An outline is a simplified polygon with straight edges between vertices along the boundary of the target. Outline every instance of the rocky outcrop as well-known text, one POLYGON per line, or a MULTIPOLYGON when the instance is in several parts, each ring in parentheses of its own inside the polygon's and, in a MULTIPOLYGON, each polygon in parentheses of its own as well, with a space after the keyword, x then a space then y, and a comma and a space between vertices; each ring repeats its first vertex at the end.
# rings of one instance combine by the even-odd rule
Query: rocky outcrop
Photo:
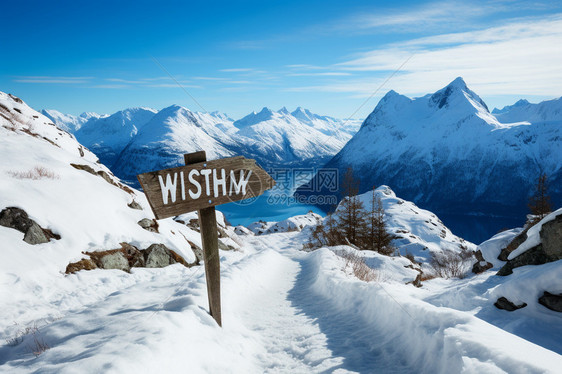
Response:
POLYGON ((128 204, 128 207, 132 209, 141 210, 143 210, 142 206, 137 202, 134 199, 132 202, 128 204))
POLYGON ((494 306, 495 306, 499 309, 510 311, 515 311, 515 310, 523 308, 527 306, 527 304, 525 303, 519 305, 515 305, 515 304, 504 297, 500 297, 494 304, 494 306))
POLYGON ((65 272, 69 274, 82 270, 105 269, 116 269, 128 272, 134 267, 159 268, 178 263, 183 265, 189 267, 199 264, 199 259, 194 263, 190 264, 178 254, 174 251, 169 249, 163 244, 153 244, 144 250, 140 250, 134 246, 127 243, 121 243, 121 248, 103 251, 82 252, 89 257, 68 265, 65 272))
POLYGON ((148 231, 158 233, 158 228, 159 226, 157 220, 145 218, 141 220, 138 223, 142 228, 148 231))
POLYGON ((550 292, 545 291, 544 293, 538 300, 539 303, 549 309, 558 312, 562 312, 562 294, 557 294, 559 295, 548 293, 550 292))
POLYGON ((18 230, 24 234, 24 241, 32 245, 46 243, 50 241, 50 239, 60 239, 60 235, 54 234, 50 229, 45 229, 40 226, 33 220, 29 218, 27 213, 22 209, 15 207, 8 207, 0 212, 0 225, 18 230))
POLYGON ((498 257, 499 260, 504 261, 508 261, 508 257, 510 253, 520 246, 527 238, 527 231, 529 230, 530 226, 526 226, 523 231, 519 234, 504 248, 502 248, 498 257))
POLYGON ((474 252, 474 255, 477 261, 473 266, 472 268, 472 272, 476 274, 479 274, 493 267, 493 264, 485 260, 481 251, 482 250, 478 250, 474 252))
POLYGON ((103 178, 106 182, 119 188, 130 194, 134 194, 133 190, 127 186, 117 181, 117 179, 106 172, 102 170, 96 171, 91 167, 87 165, 70 163, 70 165, 76 169, 85 171, 93 175, 103 178))
MULTIPOLYGON (((518 256, 510 260, 498 271, 497 275, 505 276, 511 274, 514 268, 527 265, 538 265, 562 259, 562 213, 553 219, 543 224, 539 233, 540 243, 534 247, 524 252, 518 256)), ((514 239, 520 242, 519 236, 514 239)), ((524 237, 527 237, 526 232, 524 237)))

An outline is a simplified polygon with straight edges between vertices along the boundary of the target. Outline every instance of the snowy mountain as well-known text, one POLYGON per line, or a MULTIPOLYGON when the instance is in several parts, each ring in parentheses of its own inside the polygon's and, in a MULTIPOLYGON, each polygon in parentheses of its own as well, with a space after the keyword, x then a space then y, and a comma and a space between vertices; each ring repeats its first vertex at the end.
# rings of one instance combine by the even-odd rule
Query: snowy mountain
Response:
POLYGON ((222 117, 211 114, 193 112, 181 106, 173 105, 160 111, 151 118, 134 136, 122 151, 112 167, 115 174, 126 180, 135 181, 137 174, 183 164, 183 154, 201 150, 205 150, 209 159, 233 156, 234 152, 230 149, 237 149, 238 145, 226 131, 231 131, 231 123, 222 117))
POLYGON ((327 135, 334 135, 339 132, 343 132, 353 136, 358 131, 362 121, 353 119, 345 120, 341 120, 327 116, 321 116, 313 113, 308 110, 298 106, 297 109, 290 114, 300 121, 322 132, 327 135))
POLYGON ((318 164, 335 154, 346 142, 351 137, 348 133, 335 131, 336 125, 332 124, 332 131, 327 131, 331 124, 331 120, 321 120, 319 116, 315 117, 312 116, 304 121, 298 119, 285 108, 276 112, 264 107, 259 113, 254 112, 233 123, 239 130, 237 134, 245 144, 254 157, 266 165, 286 165, 290 163, 310 164, 312 162, 318 164))
POLYGON ((109 116, 88 121, 78 130, 75 133, 77 140, 97 154, 103 164, 109 167, 111 167, 122 150, 137 133, 139 129, 151 119, 156 112, 154 109, 146 108, 130 108, 115 113, 109 116))
MULTIPOLYGON (((381 200, 384 210, 387 229, 395 238, 392 243, 402 255, 412 254, 417 261, 428 264, 431 257, 431 253, 446 250, 454 252, 459 252, 463 249, 475 250, 477 246, 453 234, 434 213, 417 207, 414 203, 398 197, 390 187, 384 185, 357 196, 358 200, 362 202, 363 206, 368 210, 372 203, 373 195, 381 200)), ((334 213, 338 214, 342 209, 340 204, 334 213)))
MULTIPOLYGON (((492 372, 556 373, 562 364, 560 313, 543 307, 524 289, 562 293, 559 280, 560 262, 518 268, 508 277, 498 277, 489 272, 460 279, 425 280, 421 289, 405 283, 417 275, 408 258, 384 256, 347 247, 321 248, 310 253, 302 251, 307 226, 319 218, 313 215, 290 218, 277 226, 281 232, 264 235, 237 236, 218 214, 220 240, 229 243, 219 250, 224 328, 219 327, 207 311, 206 274, 196 261, 202 243, 192 213, 156 222, 142 193, 124 185, 70 134, 57 128, 48 118, 28 107, 21 99, 0 92, 0 148, 2 152, 0 195, 0 322, 0 372, 119 373, 163 372, 176 373, 242 372, 247 373, 275 372, 294 373, 323 372, 416 372, 427 373, 492 372), (371 283, 361 280, 349 271, 343 252, 360 257, 377 276, 371 283), (498 296, 508 296, 515 300, 520 294, 530 305, 514 312, 496 309, 493 304, 498 296), (156 260, 173 251, 175 262, 156 260)), ((436 218, 380 188, 393 225, 409 225, 420 239, 437 238, 440 227, 436 218), (431 237, 421 235, 432 227, 438 227, 431 237), (411 207, 410 216, 421 220, 404 222, 411 207)), ((180 136, 180 126, 197 127, 183 108, 167 108, 179 123, 158 122, 180 136)), ((444 240, 455 241, 447 232, 444 240)), ((161 138, 171 144, 173 139, 161 138)))
POLYGON ((562 96, 561 98, 545 101, 537 104, 531 103, 524 99, 520 100, 513 105, 504 107, 501 110, 495 109, 492 112, 498 120, 505 123, 514 122, 545 123, 560 123, 562 120, 562 96))
POLYGON ((68 132, 73 133, 80 129, 85 123, 92 119, 98 119, 103 118, 109 116, 104 114, 99 114, 92 112, 85 112, 78 116, 76 116, 69 114, 64 114, 58 111, 51 109, 44 109, 40 112, 52 121, 60 128, 68 132))
POLYGON ((386 184, 391 186, 399 195, 431 210, 442 213, 487 213, 506 215, 525 211, 527 199, 540 173, 545 172, 549 177, 553 202, 562 202, 562 116, 559 110, 560 99, 537 104, 519 105, 500 115, 517 122, 502 122, 487 110, 487 106, 479 96, 468 88, 462 78, 457 78, 443 89, 423 97, 412 99, 391 91, 384 96, 362 125, 360 130, 326 166, 338 168, 342 174, 350 166, 361 180, 360 192, 369 190, 375 185, 386 184))

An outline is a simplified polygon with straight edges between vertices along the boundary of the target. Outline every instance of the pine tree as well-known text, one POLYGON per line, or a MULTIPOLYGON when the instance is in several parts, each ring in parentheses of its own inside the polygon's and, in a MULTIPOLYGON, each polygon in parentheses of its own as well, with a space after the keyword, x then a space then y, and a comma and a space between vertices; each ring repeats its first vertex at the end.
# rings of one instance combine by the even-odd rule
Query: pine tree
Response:
POLYGON ((388 255, 392 254, 393 250, 390 244, 393 236, 388 233, 384 217, 384 209, 381 198, 375 194, 375 187, 372 191, 371 208, 369 214, 369 218, 367 236, 365 242, 365 247, 383 254, 388 255))
POLYGON ((550 197, 548 193, 548 183, 546 174, 541 174, 535 186, 535 192, 529 199, 528 207, 529 207, 531 214, 537 216, 538 220, 543 218, 551 212, 550 197))
POLYGON ((343 199, 341 203, 341 209, 339 213, 339 224, 344 236, 349 242, 349 243, 357 246, 361 246, 364 235, 367 229, 366 214, 363 204, 356 196, 359 190, 359 180, 355 179, 351 167, 346 171, 342 185, 342 191, 345 197, 343 199))

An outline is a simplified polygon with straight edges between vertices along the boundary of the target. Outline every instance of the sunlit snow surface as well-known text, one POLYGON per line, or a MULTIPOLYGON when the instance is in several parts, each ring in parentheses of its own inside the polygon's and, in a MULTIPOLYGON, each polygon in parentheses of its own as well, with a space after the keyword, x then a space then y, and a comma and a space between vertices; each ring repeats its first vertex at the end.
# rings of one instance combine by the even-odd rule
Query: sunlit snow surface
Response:
MULTIPOLYGON (((301 251, 309 231, 236 236, 240 251, 221 251, 223 328, 219 328, 208 314, 204 267, 186 268, 178 264, 159 269, 134 268, 130 274, 116 270, 92 270, 64 276, 65 265, 82 257, 82 251, 118 248, 120 242, 129 242, 143 248, 152 243, 164 243, 192 262, 195 257, 185 239, 201 245, 198 233, 172 219, 160 220, 159 234, 143 230, 136 221, 153 217, 141 192, 132 195, 94 175, 68 165, 75 162, 108 172, 90 151, 81 150, 73 137, 50 124, 47 118, 1 93, 0 103, 12 113, 15 107, 22 112, 14 123, 0 116, 0 143, 3 161, 0 165, 0 208, 15 206, 25 209, 35 221, 61 235, 61 240, 33 246, 23 242, 22 232, 0 226, 0 337, 3 344, 14 338, 22 328, 38 326, 37 337, 50 347, 36 358, 32 353, 35 342, 33 334, 26 335, 21 343, 0 345, 0 373, 157 373, 263 373, 355 372, 446 373, 556 373, 562 365, 561 327, 562 316, 535 303, 537 294, 544 288, 557 293, 561 262, 518 268, 508 277, 497 277, 491 272, 464 279, 426 281, 421 289, 404 284, 418 274, 403 257, 387 257, 372 253, 359 253, 380 275, 381 282, 364 283, 343 270, 344 262, 335 252, 351 248, 323 248, 310 253, 301 251), (529 303, 527 307, 511 313, 494 309, 493 303, 499 295, 529 303), (14 176, 31 170, 39 165, 53 172, 55 178, 29 179, 14 176), (126 206, 134 197, 145 209, 137 211, 126 206)), ((416 210, 414 205, 391 194, 384 187, 379 191, 398 206, 385 205, 389 214, 395 213, 393 225, 408 225, 422 243, 436 243, 439 231, 431 232, 439 223, 432 213, 419 209, 411 214, 424 220, 408 219, 406 206, 416 210)), ((484 255, 497 253, 505 237, 487 245, 484 255)), ((446 240, 455 245, 455 237, 446 232, 446 240)), ((292 222, 313 221, 308 218, 292 222)))

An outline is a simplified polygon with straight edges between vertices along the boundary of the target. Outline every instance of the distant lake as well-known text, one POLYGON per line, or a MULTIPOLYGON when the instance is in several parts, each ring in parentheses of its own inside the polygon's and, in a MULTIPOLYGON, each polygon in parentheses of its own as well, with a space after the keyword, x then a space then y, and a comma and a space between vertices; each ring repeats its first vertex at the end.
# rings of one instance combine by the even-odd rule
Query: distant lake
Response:
POLYGON ((525 222, 526 217, 498 217, 480 216, 458 215, 437 214, 442 221, 454 234, 471 242, 478 244, 490 238, 499 232, 505 229, 510 229, 523 226, 525 222))
MULTIPOLYGON (((260 220, 277 222, 296 215, 306 214, 311 211, 325 217, 326 213, 321 209, 314 205, 297 203, 297 202, 280 199, 270 191, 266 191, 264 194, 253 200, 246 200, 234 203, 230 203, 219 206, 217 210, 221 211, 232 225, 241 225, 246 226, 252 223, 260 220)), ((284 196, 290 196, 289 193, 284 196)))
MULTIPOLYGON (((268 191, 251 202, 247 201, 225 204, 218 207, 218 210, 224 213, 228 221, 233 225, 241 225, 246 226, 259 220, 272 221, 280 221, 295 215, 305 214, 310 211, 325 216, 326 212, 314 205, 295 202, 279 201, 272 196, 271 191, 268 191)), ((478 244, 492 237, 501 230, 522 227, 525 221, 525 217, 501 217, 479 216, 457 215, 437 214, 442 221, 454 234, 471 242, 478 244)))

